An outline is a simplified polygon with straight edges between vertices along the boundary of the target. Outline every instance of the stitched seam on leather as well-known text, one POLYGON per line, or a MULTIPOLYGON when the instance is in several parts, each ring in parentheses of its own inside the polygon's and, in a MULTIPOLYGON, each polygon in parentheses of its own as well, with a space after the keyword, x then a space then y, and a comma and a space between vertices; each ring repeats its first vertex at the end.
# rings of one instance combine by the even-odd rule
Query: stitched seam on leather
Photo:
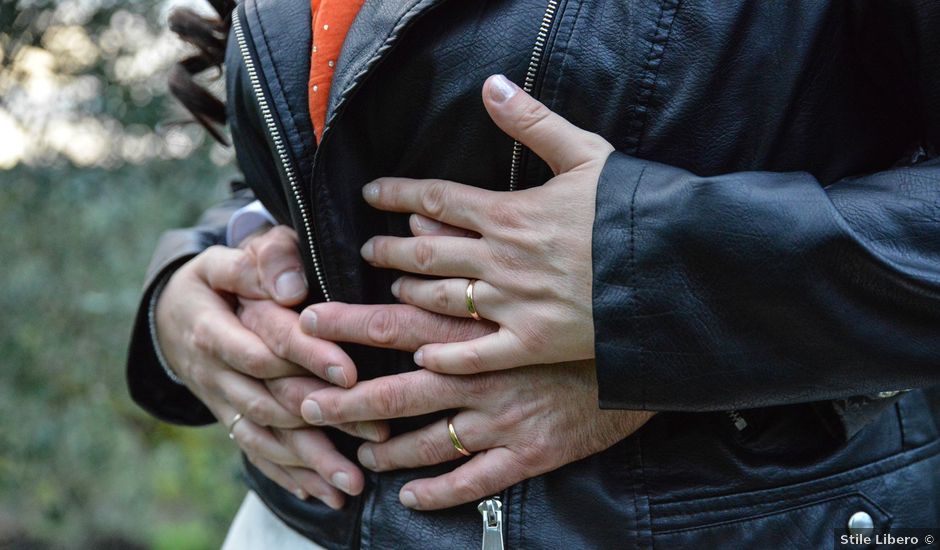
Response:
POLYGON ((635 484, 634 499, 636 503, 638 497, 643 500, 643 509, 641 510, 638 504, 636 504, 637 521, 638 546, 641 548, 653 548, 652 530, 652 510, 648 493, 646 489, 645 472, 642 445, 643 440, 642 433, 636 439, 638 465, 637 472, 637 476, 635 484), (641 518, 644 520, 642 532, 639 524, 641 518), (647 534, 642 539, 645 544, 641 543, 641 534, 647 534))
POLYGON ((658 531, 656 535, 665 535, 706 531, 784 514, 833 502, 852 499, 860 499, 880 511, 890 520, 891 516, 882 509, 867 496, 860 491, 853 491, 846 493, 838 494, 804 503, 786 507, 782 509, 769 511, 744 517, 709 523, 703 525, 677 528, 658 531))
POLYGON ((754 490, 733 494, 720 495, 671 501, 661 501, 651 503, 661 508, 676 508, 675 512, 665 512, 661 517, 668 518, 690 514, 687 506, 691 504, 707 505, 707 512, 718 512, 731 511, 753 505, 753 502, 716 507, 714 501, 723 499, 752 498, 784 498, 790 493, 804 494, 807 487, 825 481, 835 480, 840 484, 820 489, 816 493, 823 494, 827 492, 842 490, 851 484, 863 482, 934 458, 940 454, 940 440, 913 450, 899 453, 856 468, 815 479, 806 480, 787 485, 754 490), (768 497, 768 493, 776 493, 768 497))
POLYGON ((654 34, 650 40, 650 48, 647 55, 643 74, 638 83, 638 90, 634 110, 635 116, 631 123, 634 130, 633 140, 634 142, 633 153, 639 152, 648 119, 649 104, 654 93, 666 44, 670 35, 675 15, 678 9, 678 1, 668 3, 672 5, 667 9, 667 1, 661 3, 654 34), (667 22, 667 10, 669 13, 667 22))
MULTIPOLYGON (((637 367, 642 372, 644 368, 643 361, 645 347, 641 331, 639 329, 639 316, 637 312, 639 305, 638 293, 639 287, 637 283, 638 275, 636 267, 636 237, 635 232, 636 226, 635 209, 637 193, 648 165, 644 164, 637 179, 630 202, 630 245, 629 258, 630 274, 632 285, 631 305, 633 332, 638 340, 638 350, 637 359, 639 363, 637 367)), ((647 410, 647 393, 645 385, 641 385, 641 403, 642 409, 647 410)))

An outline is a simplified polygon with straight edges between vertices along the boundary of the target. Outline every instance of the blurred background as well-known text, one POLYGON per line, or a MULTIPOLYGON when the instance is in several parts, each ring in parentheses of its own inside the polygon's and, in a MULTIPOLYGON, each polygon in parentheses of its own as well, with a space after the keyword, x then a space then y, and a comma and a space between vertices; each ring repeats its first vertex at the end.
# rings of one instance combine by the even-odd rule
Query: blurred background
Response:
POLYGON ((202 209, 222 196, 233 171, 231 150, 214 144, 199 126, 179 123, 187 118, 166 91, 166 71, 186 50, 166 29, 166 15, 181 3, 209 13, 209 7, 193 0, 167 2, 114 0, 0 0, 0 498, 0 548, 217 548, 244 492, 235 453, 222 428, 178 428, 157 422, 129 401, 124 380, 125 352, 147 262, 162 229, 190 224, 202 209))

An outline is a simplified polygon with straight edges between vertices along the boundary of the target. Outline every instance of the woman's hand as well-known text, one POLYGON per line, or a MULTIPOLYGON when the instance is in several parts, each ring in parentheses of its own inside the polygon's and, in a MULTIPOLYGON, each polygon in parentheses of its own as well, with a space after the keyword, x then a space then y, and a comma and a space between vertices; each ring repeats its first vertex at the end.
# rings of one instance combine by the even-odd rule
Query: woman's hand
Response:
MULTIPOLYGON (((529 367, 464 376, 445 375, 423 370, 362 382, 351 389, 325 388, 312 393, 304 404, 304 418, 313 424, 326 425, 411 416, 452 409, 461 409, 451 420, 460 443, 475 456, 450 472, 435 478, 414 480, 402 486, 399 497, 404 506, 424 510, 446 508, 492 495, 518 482, 544 473, 606 449, 636 431, 652 417, 652 412, 599 410, 597 400, 597 386, 593 361, 579 363, 529 367)), ((358 451, 360 463, 375 472, 437 464, 461 458, 450 437, 447 420, 442 419, 420 430, 400 435, 382 443, 365 443, 358 451)))
POLYGON ((469 342, 425 345, 414 354, 416 364, 441 373, 471 373, 529 365, 589 359, 595 357, 592 306, 592 232, 597 181, 612 146, 600 136, 577 128, 499 75, 487 80, 483 94, 485 106, 496 124, 545 160, 557 176, 541 187, 515 192, 493 192, 446 181, 384 178, 371 183, 362 190, 367 202, 382 210, 419 214, 412 222, 413 229, 439 222, 443 225, 409 238, 373 237, 362 248, 362 257, 375 266, 446 278, 431 280, 407 276, 394 283, 393 293, 403 302, 446 315, 469 318, 467 291, 470 280, 478 279, 473 288, 473 302, 479 315, 499 325, 499 331, 469 342))
MULTIPOLYGON (((310 428, 300 417, 300 402, 307 393, 328 386, 325 382, 310 376, 310 371, 273 353, 257 334, 241 324, 234 311, 238 299, 252 298, 279 308, 269 297, 289 306, 302 301, 307 294, 294 232, 281 226, 247 239, 242 250, 214 246, 183 265, 171 278, 160 295, 155 312, 159 345, 170 365, 187 386, 229 430, 230 435, 264 474, 302 499, 312 495, 337 508, 343 505, 342 493, 359 494, 365 481, 359 468, 337 452, 322 430, 310 428)), ((310 360, 304 363, 323 378, 347 386, 356 382, 356 371, 350 359, 334 344, 320 341, 300 347, 310 360)), ((378 442, 388 436, 382 424, 362 423, 338 429, 378 442)))

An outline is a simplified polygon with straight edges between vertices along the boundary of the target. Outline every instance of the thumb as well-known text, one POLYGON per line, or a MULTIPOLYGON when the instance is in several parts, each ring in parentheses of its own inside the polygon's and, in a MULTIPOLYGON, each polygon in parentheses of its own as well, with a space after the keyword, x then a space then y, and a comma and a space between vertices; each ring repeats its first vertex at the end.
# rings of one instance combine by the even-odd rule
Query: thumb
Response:
POLYGON ((298 247, 296 235, 293 231, 285 226, 276 226, 249 244, 248 249, 254 252, 257 260, 258 276, 263 286, 278 304, 289 307, 301 303, 307 295, 308 288, 298 247))
POLYGON ((198 277, 202 279, 206 285, 215 291, 228 293, 243 297, 259 299, 265 298, 269 295, 263 288, 254 265, 254 259, 243 250, 215 245, 198 254, 192 264, 198 277))
POLYGON ((502 75, 493 75, 486 80, 483 89, 484 106, 497 126, 510 136, 529 148, 547 163, 556 175, 570 171, 588 162, 606 157, 614 149, 609 143, 597 134, 580 129, 549 109, 502 75))

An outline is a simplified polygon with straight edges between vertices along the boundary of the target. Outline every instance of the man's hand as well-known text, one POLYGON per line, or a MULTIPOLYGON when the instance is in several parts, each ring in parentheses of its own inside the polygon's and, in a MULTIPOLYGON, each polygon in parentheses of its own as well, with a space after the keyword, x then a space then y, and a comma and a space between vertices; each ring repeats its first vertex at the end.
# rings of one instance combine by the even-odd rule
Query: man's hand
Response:
MULTIPOLYGON (((423 370, 362 382, 348 390, 332 387, 312 392, 304 403, 304 419, 315 425, 329 425, 412 416, 459 408, 451 421, 462 445, 476 455, 449 473, 430 479, 420 479, 405 484, 400 491, 400 500, 405 506, 422 510, 441 509, 484 498, 519 482, 604 450, 633 433, 648 421, 654 413, 645 411, 612 411, 599 409, 594 365, 591 361, 572 364, 526 367, 473 375, 446 375, 423 370)), ((381 443, 365 443, 358 451, 360 463, 375 472, 437 464, 462 458, 450 438, 447 420, 442 419, 419 430, 403 434, 381 443)))

